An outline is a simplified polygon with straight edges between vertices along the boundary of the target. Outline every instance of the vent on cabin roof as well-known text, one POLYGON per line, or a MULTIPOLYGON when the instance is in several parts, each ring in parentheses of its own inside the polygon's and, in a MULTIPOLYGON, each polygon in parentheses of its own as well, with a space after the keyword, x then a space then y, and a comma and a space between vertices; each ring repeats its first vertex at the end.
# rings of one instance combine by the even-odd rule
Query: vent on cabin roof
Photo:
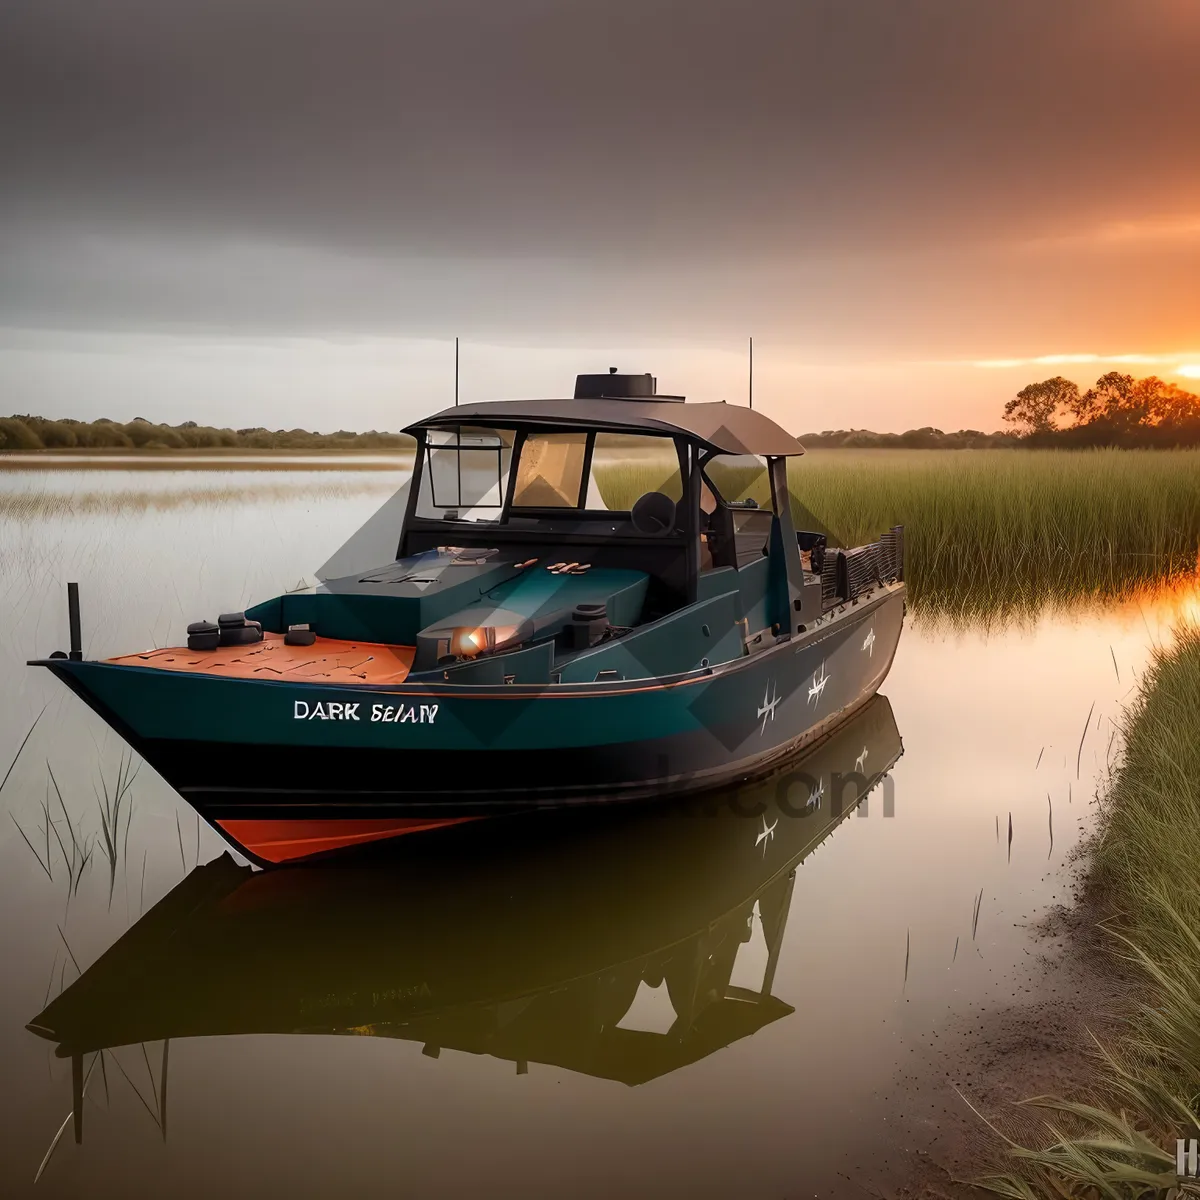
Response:
POLYGON ((621 374, 616 367, 610 367, 608 374, 577 374, 574 395, 574 399, 617 399, 640 400, 644 399, 683 400, 682 396, 660 396, 657 392, 657 379, 648 373, 640 374, 621 374))

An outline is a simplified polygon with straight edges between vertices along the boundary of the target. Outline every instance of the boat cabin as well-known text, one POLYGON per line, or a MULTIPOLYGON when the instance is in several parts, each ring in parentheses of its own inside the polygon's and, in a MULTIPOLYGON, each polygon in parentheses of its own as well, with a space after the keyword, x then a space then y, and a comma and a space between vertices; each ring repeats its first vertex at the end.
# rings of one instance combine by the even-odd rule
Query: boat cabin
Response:
POLYGON ((685 404, 682 397, 658 395, 651 375, 579 376, 574 399, 473 404, 446 410, 409 428, 418 441, 417 464, 398 555, 402 559, 435 549, 451 537, 465 548, 494 548, 506 557, 568 560, 575 569, 636 571, 646 576, 646 614, 662 615, 696 601, 712 590, 702 577, 715 571, 756 565, 768 555, 773 522, 780 519, 790 531, 784 459, 804 452, 797 441, 760 413, 724 404, 685 404), (768 479, 771 485, 769 506, 739 495, 768 479))
POLYGON ((436 413, 407 428, 417 443, 413 474, 399 508, 380 512, 393 539, 371 568, 327 573, 321 587, 276 598, 246 614, 279 635, 303 624, 322 640, 409 648, 386 681, 433 679, 466 683, 588 683, 674 675, 730 662, 806 629, 859 584, 898 577, 900 549, 882 545, 855 574, 836 553, 826 560, 824 535, 794 529, 786 462, 804 452, 797 440, 760 412, 723 403, 686 403, 681 396, 659 395, 654 377, 653 375, 579 375, 572 398, 463 404, 436 413))

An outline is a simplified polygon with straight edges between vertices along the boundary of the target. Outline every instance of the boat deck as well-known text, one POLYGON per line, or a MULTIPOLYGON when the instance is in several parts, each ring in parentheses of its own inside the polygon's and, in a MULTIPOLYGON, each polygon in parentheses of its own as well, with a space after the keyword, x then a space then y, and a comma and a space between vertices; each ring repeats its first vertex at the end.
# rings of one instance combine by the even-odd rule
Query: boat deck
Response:
POLYGON ((321 638, 309 646, 287 646, 281 634, 265 633, 263 641, 252 645, 222 647, 209 651, 191 651, 184 647, 167 648, 108 659, 112 664, 210 675, 227 678, 280 678, 290 682, 335 683, 345 682, 400 683, 408 676, 415 648, 321 638))

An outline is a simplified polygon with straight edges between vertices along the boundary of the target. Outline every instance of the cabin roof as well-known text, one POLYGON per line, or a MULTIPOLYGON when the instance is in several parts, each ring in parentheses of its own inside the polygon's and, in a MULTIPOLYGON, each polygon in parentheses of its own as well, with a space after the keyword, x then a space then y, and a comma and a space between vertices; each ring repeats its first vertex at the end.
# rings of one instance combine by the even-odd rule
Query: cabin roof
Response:
POLYGON ((772 456, 796 456, 805 452, 794 437, 761 412, 728 403, 685 403, 667 400, 585 399, 535 399, 481 402, 451 407, 406 427, 406 432, 471 423, 501 427, 577 429, 685 437, 720 453, 772 456))

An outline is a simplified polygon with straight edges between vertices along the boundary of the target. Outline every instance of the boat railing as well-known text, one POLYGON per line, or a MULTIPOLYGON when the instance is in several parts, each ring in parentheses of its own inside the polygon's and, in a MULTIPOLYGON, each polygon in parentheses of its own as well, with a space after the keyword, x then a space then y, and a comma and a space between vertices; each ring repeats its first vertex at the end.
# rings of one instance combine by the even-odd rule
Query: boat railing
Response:
POLYGON ((894 526, 877 541, 850 549, 824 549, 821 571, 823 609, 828 609, 842 603, 855 601, 859 596, 885 583, 904 580, 904 543, 902 526, 894 526))

